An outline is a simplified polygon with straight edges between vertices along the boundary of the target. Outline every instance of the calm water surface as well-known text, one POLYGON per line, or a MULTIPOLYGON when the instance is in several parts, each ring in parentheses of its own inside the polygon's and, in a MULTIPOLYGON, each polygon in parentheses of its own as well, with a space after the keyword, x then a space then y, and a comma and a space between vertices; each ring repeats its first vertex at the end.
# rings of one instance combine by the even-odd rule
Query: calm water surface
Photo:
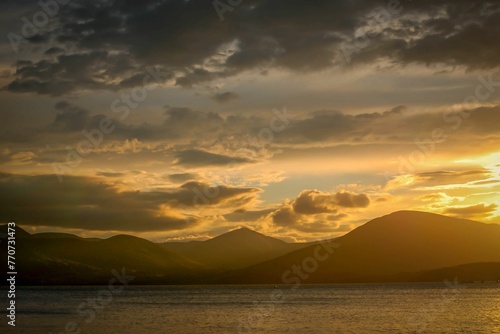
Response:
POLYGON ((0 333, 149 333, 357 333, 471 333, 500 334, 500 283, 447 284, 307 285, 294 290, 288 287, 254 286, 127 286, 120 292, 111 293, 104 287, 18 287, 16 329, 6 327, 6 312, 3 304, 0 333))

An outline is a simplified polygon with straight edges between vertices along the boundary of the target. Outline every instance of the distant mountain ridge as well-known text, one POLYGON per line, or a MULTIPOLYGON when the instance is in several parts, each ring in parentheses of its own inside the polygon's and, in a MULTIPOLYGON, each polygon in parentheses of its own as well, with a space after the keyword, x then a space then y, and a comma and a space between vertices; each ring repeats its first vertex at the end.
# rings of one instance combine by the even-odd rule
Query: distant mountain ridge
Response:
MULTIPOLYGON (((397 280, 405 276, 400 274, 421 272, 472 263, 493 262, 500 262, 500 225, 481 223, 469 220, 453 218, 430 213, 411 211, 402 211, 374 219, 334 241, 338 247, 318 269, 309 275, 307 283, 320 283, 397 280)), ((275 259, 259 264, 233 274, 231 280, 258 283, 283 283, 282 274, 295 265, 299 265, 314 253, 314 246, 310 246, 275 259), (266 273, 265 276, 258 273, 266 273)))
MULTIPOLYGON (((248 229, 235 230, 206 241, 157 244, 137 237, 121 235, 105 239, 88 239, 64 233, 43 233, 31 235, 17 226, 16 260, 19 284, 107 284, 111 270, 124 268, 136 277, 131 284, 242 284, 251 283, 274 284, 291 284, 298 275, 297 266, 302 270, 309 268, 306 275, 301 276, 301 283, 428 281, 452 280, 454 274, 460 280, 500 280, 500 225, 483 223, 417 211, 401 211, 374 219, 339 238, 321 243, 295 244, 276 239, 248 229), (324 258, 311 268, 311 260, 320 252, 324 258), (331 255, 324 250, 332 249, 331 255)), ((0 265, 6 260, 6 242, 1 242, 0 265)), ((0 226, 0 232, 6 233, 6 226, 0 226)))
MULTIPOLYGON (((201 270, 203 266, 166 249, 161 246, 137 237, 126 235, 120 235, 105 239, 88 239, 69 234, 42 233, 31 235, 19 227, 16 227, 16 264, 18 275, 18 282, 33 284, 91 284, 106 283, 110 276, 111 271, 126 268, 132 272, 139 274, 135 283, 161 282, 172 283, 181 283, 186 275, 190 274, 194 270, 201 270)), ((6 254, 6 243, 2 241, 2 261, 7 258, 6 254)), ((0 230, 5 230, 5 226, 1 226, 0 230)))
POLYGON ((312 243, 297 244, 285 242, 281 240, 266 236, 262 234, 247 228, 240 228, 203 242, 198 242, 184 250, 177 248, 171 243, 166 243, 162 244, 167 248, 177 252, 195 261, 216 269, 235 269, 247 267, 252 265, 284 255, 292 251, 306 247, 312 243))

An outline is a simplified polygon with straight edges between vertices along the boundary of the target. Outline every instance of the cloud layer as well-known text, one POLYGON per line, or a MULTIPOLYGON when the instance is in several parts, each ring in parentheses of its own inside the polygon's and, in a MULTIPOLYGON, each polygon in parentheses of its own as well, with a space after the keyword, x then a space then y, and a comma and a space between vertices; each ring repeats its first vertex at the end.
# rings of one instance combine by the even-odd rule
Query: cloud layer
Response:
POLYGON ((170 191, 134 191, 121 189, 118 185, 105 182, 99 178, 68 176, 63 183, 54 183, 53 175, 45 175, 31 176, 1 173, 0 178, 0 198, 2 202, 1 219, 7 221, 16 221, 19 225, 61 227, 65 228, 100 231, 140 232, 180 230, 192 228, 203 222, 204 217, 190 213, 191 210, 202 207, 207 209, 219 207, 228 207, 230 211, 242 208, 255 199, 258 189, 215 186, 192 181, 170 191))
MULTIPOLYGON (((42 60, 25 60, 17 62, 14 77, 5 89, 14 92, 34 92, 40 94, 59 95, 80 90, 115 90, 136 85, 148 66, 160 66, 165 74, 163 80, 185 87, 233 76, 249 70, 285 69, 292 72, 316 71, 332 67, 346 67, 346 59, 351 63, 370 63, 384 58, 394 64, 443 64, 471 69, 493 69, 500 65, 496 40, 500 30, 500 6, 496 1, 478 0, 453 1, 449 0, 408 2, 404 1, 317 1, 313 4, 304 0, 258 0, 244 2, 232 11, 226 12, 222 23, 211 2, 174 0, 141 2, 140 8, 130 0, 111 0, 96 2, 74 0, 71 6, 62 6, 50 29, 41 29, 30 41, 46 51, 42 60)), ((236 97, 232 92, 214 96, 215 101, 226 102, 236 97)), ((11 5, 3 4, 4 9, 14 11, 11 5)))

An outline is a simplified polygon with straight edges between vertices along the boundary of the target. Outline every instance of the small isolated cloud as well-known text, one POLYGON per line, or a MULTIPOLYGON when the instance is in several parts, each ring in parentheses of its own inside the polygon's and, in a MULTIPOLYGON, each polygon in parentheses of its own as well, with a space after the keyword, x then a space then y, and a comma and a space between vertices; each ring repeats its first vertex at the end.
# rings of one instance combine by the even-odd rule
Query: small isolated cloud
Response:
POLYGON ((100 176, 110 178, 117 178, 122 177, 128 174, 120 172, 98 172, 97 171, 96 176, 100 176))
POLYGON ((239 95, 233 92, 226 92, 222 93, 218 93, 213 95, 212 98, 215 101, 220 104, 228 103, 229 102, 239 99, 240 97, 239 95))
POLYGON ((181 165, 188 167, 220 166, 227 165, 239 164, 248 163, 254 162, 250 159, 238 157, 232 157, 230 156, 212 153, 201 150, 191 149, 193 150, 189 150, 178 152, 175 155, 177 159, 175 163, 181 165))
POLYGON ((498 205, 494 204, 486 205, 483 203, 475 205, 469 206, 455 207, 447 208, 444 213, 460 217, 467 218, 482 218, 487 217, 497 210, 498 205))
POLYGON ((165 178, 172 182, 177 183, 184 183, 188 181, 195 180, 198 178, 198 175, 194 173, 178 173, 174 174, 166 175, 165 178))
POLYGON ((316 190, 307 190, 300 193, 298 197, 293 202, 292 207, 296 213, 307 215, 321 213, 336 213, 339 207, 348 208, 365 208, 370 204, 370 200, 366 194, 361 194, 357 195, 349 192, 339 192, 335 194, 324 193, 316 190))
POLYGON ((302 231, 309 231, 314 230, 317 232, 327 230, 336 231, 338 224, 333 222, 339 221, 346 217, 348 209, 365 208, 370 205, 370 199, 366 193, 357 194, 344 191, 333 193, 323 192, 316 190, 303 190, 295 200, 284 204, 279 208, 267 216, 274 225, 285 227, 290 227, 302 231))
POLYGON ((357 195, 349 192, 339 192, 335 194, 324 193, 316 190, 306 190, 301 193, 293 202, 292 206, 295 213, 303 214, 305 215, 323 213, 336 213, 339 207, 349 208, 366 207, 369 205, 370 201, 366 194, 361 194, 357 195))
POLYGON ((447 195, 444 193, 434 193, 430 194, 427 194, 419 197, 418 199, 425 202, 438 202, 442 201, 447 198, 447 195))

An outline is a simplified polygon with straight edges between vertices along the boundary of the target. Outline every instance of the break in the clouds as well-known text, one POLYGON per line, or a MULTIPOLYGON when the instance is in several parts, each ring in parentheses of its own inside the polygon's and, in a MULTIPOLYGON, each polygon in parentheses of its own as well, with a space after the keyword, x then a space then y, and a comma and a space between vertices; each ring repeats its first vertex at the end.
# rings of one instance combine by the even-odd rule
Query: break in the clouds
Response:
MULTIPOLYGON (((19 60, 15 64, 16 71, 9 82, 4 88, 12 92, 32 92, 40 94, 61 95, 80 90, 115 90, 140 84, 147 67, 160 66, 162 81, 189 88, 195 85, 234 76, 249 70, 283 69, 294 72, 317 71, 327 68, 344 66, 348 63, 373 63, 383 58, 393 64, 444 64, 472 69, 491 69, 499 66, 497 37, 499 32, 500 5, 496 1, 472 0, 406 1, 402 0, 374 1, 341 1, 269 0, 245 1, 232 11, 226 11, 222 23, 211 2, 174 0, 141 2, 113 0, 95 2, 75 0, 68 4, 59 6, 57 13, 46 26, 34 29, 35 33, 27 39, 12 39, 13 33, 22 38, 22 25, 11 22, 11 47, 21 49, 33 44, 37 50, 45 50, 42 56, 19 60)), ((25 4, 2 4, 4 14, 14 17, 25 4)), ((231 100, 235 95, 218 95, 213 98, 221 102, 231 100)))

